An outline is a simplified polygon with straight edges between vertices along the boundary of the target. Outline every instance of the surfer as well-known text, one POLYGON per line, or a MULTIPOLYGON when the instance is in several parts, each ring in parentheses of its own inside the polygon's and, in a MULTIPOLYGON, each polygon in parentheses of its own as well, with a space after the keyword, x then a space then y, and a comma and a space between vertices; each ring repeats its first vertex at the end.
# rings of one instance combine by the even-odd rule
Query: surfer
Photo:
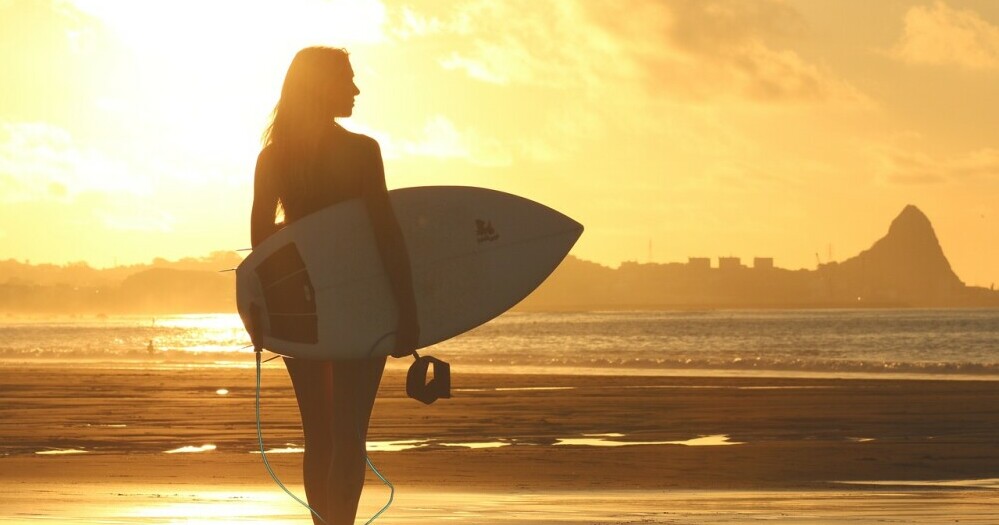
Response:
MULTIPOLYGON (((399 310, 394 357, 404 357, 414 352, 419 336, 409 259, 398 222, 389 201, 379 144, 372 138, 345 130, 334 119, 352 115, 355 96, 360 94, 346 50, 326 47, 311 47, 300 50, 291 62, 257 160, 251 218, 251 242, 254 247, 282 227, 332 204, 359 197, 364 200, 399 310)), ((367 428, 386 358, 333 361, 284 358, 291 378, 302 418, 305 446, 303 465, 306 495, 310 506, 329 524, 353 524, 364 480, 367 428)), ((314 516, 315 524, 323 523, 314 516)))

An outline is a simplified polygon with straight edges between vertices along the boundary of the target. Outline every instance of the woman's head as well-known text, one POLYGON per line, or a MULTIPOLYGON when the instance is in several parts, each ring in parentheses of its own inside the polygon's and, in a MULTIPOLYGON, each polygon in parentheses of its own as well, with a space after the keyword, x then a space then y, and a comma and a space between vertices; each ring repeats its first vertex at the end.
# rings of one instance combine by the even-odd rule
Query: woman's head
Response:
POLYGON ((327 47, 308 47, 298 52, 289 66, 281 92, 281 97, 274 110, 271 124, 265 134, 264 143, 313 141, 337 117, 347 117, 352 114, 354 97, 360 93, 353 81, 353 73, 346 50, 327 47))

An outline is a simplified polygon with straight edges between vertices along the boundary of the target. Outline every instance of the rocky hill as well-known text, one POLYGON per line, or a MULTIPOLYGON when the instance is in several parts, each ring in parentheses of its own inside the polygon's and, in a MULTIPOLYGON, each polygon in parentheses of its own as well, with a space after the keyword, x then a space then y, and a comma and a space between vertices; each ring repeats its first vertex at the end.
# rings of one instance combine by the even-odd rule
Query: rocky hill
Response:
POLYGON ((940 245, 929 219, 915 206, 908 204, 892 222, 886 235, 874 243, 871 248, 841 263, 826 264, 819 269, 819 276, 826 281, 831 293, 837 297, 858 297, 862 300, 892 302, 926 305, 942 305, 960 302, 966 287, 953 271, 940 245))
POLYGON ((776 308, 821 307, 999 307, 999 291, 965 286, 950 266, 929 219, 917 207, 909 205, 893 220, 885 236, 875 241, 870 248, 844 261, 822 264, 815 270, 787 270, 766 265, 747 267, 739 263, 721 268, 694 263, 641 264, 627 262, 613 269, 569 257, 538 290, 517 307, 524 310, 603 309, 772 307, 776 308))

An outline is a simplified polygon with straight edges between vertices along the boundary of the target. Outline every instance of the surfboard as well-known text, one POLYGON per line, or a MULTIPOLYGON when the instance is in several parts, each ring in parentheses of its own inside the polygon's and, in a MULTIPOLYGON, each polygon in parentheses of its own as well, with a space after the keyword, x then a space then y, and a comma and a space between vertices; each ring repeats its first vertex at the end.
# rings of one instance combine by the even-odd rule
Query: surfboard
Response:
MULTIPOLYGON (((420 328, 419 348, 441 342, 489 321, 515 305, 543 282, 564 258, 584 230, 581 224, 546 206, 518 196, 484 188, 456 186, 428 186, 393 190, 388 193, 409 253, 420 328)), ((251 304, 258 309, 260 344, 266 349, 289 357, 330 360, 386 356, 394 349, 397 309, 363 200, 355 199, 334 205, 302 218, 262 241, 237 267, 237 307, 247 329, 251 330, 251 304)))

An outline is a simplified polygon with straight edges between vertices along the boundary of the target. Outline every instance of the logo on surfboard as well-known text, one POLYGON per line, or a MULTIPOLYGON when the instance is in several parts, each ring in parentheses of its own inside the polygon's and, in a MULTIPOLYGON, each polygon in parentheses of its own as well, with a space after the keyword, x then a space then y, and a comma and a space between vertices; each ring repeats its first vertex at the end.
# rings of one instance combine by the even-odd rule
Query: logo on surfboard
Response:
POLYGON ((478 243, 495 241, 499 238, 499 234, 495 230, 491 224, 491 221, 484 221, 480 219, 476 219, 477 239, 478 243))

